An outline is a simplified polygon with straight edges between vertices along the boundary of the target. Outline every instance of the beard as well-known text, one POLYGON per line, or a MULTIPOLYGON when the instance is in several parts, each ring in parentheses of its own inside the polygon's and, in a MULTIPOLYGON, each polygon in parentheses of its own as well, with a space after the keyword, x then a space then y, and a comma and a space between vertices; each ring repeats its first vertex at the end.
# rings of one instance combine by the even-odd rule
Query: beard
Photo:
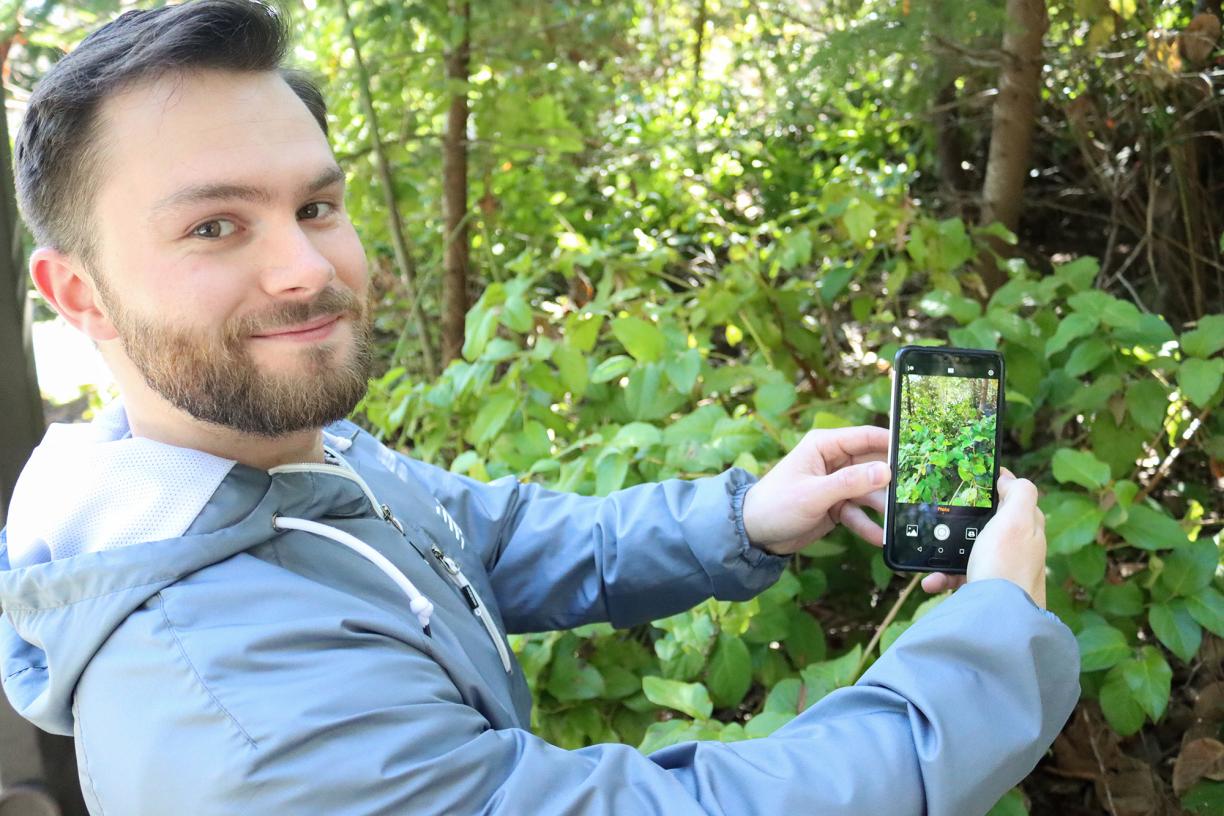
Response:
POLYGON ((97 277, 100 294, 126 353, 151 389, 196 419, 250 435, 273 437, 321 427, 346 417, 366 392, 373 359, 371 319, 365 302, 349 289, 325 288, 314 301, 282 304, 261 314, 234 319, 223 326, 219 337, 154 321, 121 306, 97 277), (259 367, 249 350, 252 335, 295 325, 338 312, 349 319, 353 334, 353 345, 341 359, 336 338, 310 343, 289 352, 303 359, 289 371, 267 373, 259 367))

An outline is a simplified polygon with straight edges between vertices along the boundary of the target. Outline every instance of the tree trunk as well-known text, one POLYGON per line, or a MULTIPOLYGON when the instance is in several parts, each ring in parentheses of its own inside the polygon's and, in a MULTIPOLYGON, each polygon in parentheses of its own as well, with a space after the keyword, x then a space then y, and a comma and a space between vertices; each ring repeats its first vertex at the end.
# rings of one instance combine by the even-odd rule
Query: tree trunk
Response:
POLYGON ((468 152, 467 130, 469 111, 467 87, 470 64, 470 0, 450 0, 450 17, 463 20, 462 36, 445 55, 446 78, 452 91, 443 146, 443 203, 445 228, 442 331, 442 352, 443 366, 460 356, 464 344, 466 315, 468 308, 467 286, 470 261, 470 244, 468 230, 468 152))
MULTIPOLYGON (((1000 222, 1015 234, 1018 228, 1024 182, 1029 170, 1030 153, 1043 66, 1042 38, 1049 24, 1044 0, 1006 0, 1007 19, 1002 48, 1003 67, 1001 72, 998 96, 994 105, 990 145, 983 188, 982 224, 1000 222)), ((1005 282, 1005 276, 994 263, 985 263, 981 269, 988 291, 993 291, 1005 282)), ((1005 246, 999 241, 996 248, 1005 246)))
MULTIPOLYGON (((5 380, 0 390, 0 416, 5 417, 5 429, 0 434, 0 527, 5 522, 16 479, 36 444, 41 440, 45 429, 41 398, 33 362, 24 255, 12 176, 7 119, 0 115, 0 371, 5 380)), ((4 813, 25 814, 59 813, 69 816, 85 816, 86 810, 79 786, 72 738, 44 733, 13 711, 6 697, 0 693, 0 808, 4 813)), ((0 66, 6 61, 8 42, 0 45, 0 66)), ((0 110, 4 110, 5 92, 0 83, 0 110)))
POLYGON ((401 282, 411 303, 411 308, 418 328, 425 371, 431 379, 437 375, 438 369, 429 332, 429 323, 426 319, 419 295, 417 270, 404 233, 395 195, 394 180, 384 150, 372 97, 368 72, 363 59, 346 0, 340 0, 339 4, 345 21, 346 31, 353 53, 358 76, 358 88, 369 128, 373 154, 381 182, 394 252, 401 282))

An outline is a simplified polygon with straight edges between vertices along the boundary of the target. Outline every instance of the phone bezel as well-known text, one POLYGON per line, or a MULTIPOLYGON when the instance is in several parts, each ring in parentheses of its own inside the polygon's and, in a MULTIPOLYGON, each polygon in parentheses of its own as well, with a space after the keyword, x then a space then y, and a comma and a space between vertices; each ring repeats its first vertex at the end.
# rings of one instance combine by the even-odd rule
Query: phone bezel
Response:
MULTIPOLYGON (((902 362, 905 356, 912 353, 948 355, 979 359, 987 358, 997 362, 999 386, 997 399, 994 468, 992 476, 992 504, 997 511, 998 503, 998 478, 1000 470, 1004 420, 1006 367, 1003 355, 997 351, 946 346, 929 346, 907 345, 897 350, 893 362, 893 382, 889 421, 890 427, 890 441, 888 461, 892 476, 889 483, 883 523, 884 537, 883 556, 886 566, 896 572, 940 572, 950 574, 963 574, 967 572, 968 560, 972 553, 972 544, 968 546, 966 556, 951 556, 949 566, 930 566, 896 561, 893 557, 895 537, 892 520, 895 513, 898 451, 899 445, 899 418, 902 362)), ((993 516, 993 511, 983 518, 988 519, 993 516)))

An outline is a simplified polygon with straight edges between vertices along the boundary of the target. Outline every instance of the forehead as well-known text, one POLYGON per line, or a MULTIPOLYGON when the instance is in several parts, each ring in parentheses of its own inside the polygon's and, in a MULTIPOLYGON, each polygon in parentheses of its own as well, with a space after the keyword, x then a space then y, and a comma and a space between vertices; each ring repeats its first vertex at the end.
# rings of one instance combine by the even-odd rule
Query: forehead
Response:
POLYGON ((99 108, 97 139, 101 156, 100 200, 120 199, 127 210, 140 209, 181 188, 223 180, 239 183, 262 183, 276 189, 279 180, 296 187, 304 176, 314 176, 324 164, 334 163, 328 142, 313 115, 276 72, 242 73, 209 71, 170 76, 137 84, 107 98, 99 108))

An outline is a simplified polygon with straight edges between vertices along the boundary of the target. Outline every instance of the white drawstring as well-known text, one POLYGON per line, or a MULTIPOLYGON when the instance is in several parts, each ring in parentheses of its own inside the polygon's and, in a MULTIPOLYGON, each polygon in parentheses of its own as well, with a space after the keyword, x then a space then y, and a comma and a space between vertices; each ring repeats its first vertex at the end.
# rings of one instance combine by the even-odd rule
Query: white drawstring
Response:
POLYGON ((384 556, 376 550, 349 533, 315 521, 278 515, 273 517, 273 527, 279 529, 294 529, 326 537, 351 549, 371 561, 393 580, 410 597, 410 609, 418 618, 423 628, 428 627, 433 611, 433 604, 417 589, 413 583, 384 556))

